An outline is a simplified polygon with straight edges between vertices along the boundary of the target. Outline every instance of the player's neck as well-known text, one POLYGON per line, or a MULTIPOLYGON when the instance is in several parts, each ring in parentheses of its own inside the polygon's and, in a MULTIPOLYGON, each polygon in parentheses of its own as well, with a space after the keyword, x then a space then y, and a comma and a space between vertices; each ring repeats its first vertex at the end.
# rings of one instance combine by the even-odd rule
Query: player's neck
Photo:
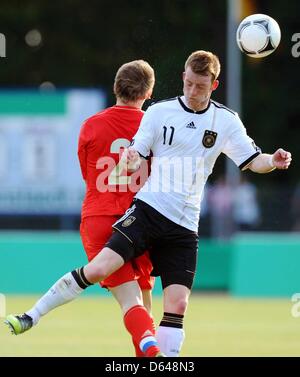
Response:
POLYGON ((144 100, 131 101, 125 102, 118 98, 116 102, 116 106, 123 106, 135 108, 140 109, 142 108, 144 101, 144 100))
POLYGON ((210 98, 202 102, 195 103, 191 103, 187 100, 185 96, 183 96, 183 99, 186 106, 190 109, 196 112, 206 110, 208 106, 210 101, 210 98))

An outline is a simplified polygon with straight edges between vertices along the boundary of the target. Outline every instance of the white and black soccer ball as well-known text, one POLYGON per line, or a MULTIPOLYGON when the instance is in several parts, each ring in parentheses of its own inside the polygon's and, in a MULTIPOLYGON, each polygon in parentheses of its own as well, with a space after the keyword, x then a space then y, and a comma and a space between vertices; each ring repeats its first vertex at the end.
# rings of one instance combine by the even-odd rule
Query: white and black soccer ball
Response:
POLYGON ((251 57, 257 58, 261 58, 271 54, 278 46, 280 42, 281 37, 281 33, 280 28, 277 22, 271 17, 267 15, 261 14, 254 14, 249 16, 242 20, 238 27, 236 34, 236 39, 238 46, 242 52, 246 54, 251 57))

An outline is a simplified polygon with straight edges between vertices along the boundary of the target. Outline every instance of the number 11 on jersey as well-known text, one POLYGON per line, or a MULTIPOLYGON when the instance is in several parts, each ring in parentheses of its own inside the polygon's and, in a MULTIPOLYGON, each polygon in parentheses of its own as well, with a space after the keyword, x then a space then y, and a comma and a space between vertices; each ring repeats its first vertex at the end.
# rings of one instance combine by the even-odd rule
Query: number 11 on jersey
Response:
POLYGON ((163 142, 164 146, 167 142, 168 145, 171 145, 173 140, 175 129, 172 125, 171 127, 170 125, 169 130, 167 126, 163 126, 163 142))

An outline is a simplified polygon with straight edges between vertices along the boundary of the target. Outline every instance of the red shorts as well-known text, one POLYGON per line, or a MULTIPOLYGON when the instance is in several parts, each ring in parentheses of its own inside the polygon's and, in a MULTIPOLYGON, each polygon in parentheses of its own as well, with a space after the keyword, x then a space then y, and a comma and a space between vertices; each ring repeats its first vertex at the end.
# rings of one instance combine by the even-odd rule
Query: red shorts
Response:
MULTIPOLYGON (((119 218, 119 216, 90 216, 83 219, 80 225, 80 233, 83 245, 89 261, 90 261, 102 250, 112 233, 112 226, 119 218)), ((152 269, 152 264, 148 255, 148 251, 139 257, 127 262, 120 268, 99 284, 103 287, 112 288, 136 279, 141 289, 152 289, 154 284, 154 277, 150 276, 152 269)))

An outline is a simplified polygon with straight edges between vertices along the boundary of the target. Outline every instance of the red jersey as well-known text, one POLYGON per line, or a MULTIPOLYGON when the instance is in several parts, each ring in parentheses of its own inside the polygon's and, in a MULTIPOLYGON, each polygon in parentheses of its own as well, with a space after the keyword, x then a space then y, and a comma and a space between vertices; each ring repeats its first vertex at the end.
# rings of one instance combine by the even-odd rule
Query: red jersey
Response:
POLYGON ((125 106, 113 106, 102 111, 87 119, 82 126, 79 137, 78 154, 82 175, 86 183, 86 193, 82 207, 82 219, 88 216, 103 215, 122 215, 129 207, 135 194, 134 190, 130 189, 131 181, 134 177, 126 173, 122 175, 119 170, 119 159, 123 149, 129 146, 131 140, 137 131, 144 112, 136 108, 125 106))

